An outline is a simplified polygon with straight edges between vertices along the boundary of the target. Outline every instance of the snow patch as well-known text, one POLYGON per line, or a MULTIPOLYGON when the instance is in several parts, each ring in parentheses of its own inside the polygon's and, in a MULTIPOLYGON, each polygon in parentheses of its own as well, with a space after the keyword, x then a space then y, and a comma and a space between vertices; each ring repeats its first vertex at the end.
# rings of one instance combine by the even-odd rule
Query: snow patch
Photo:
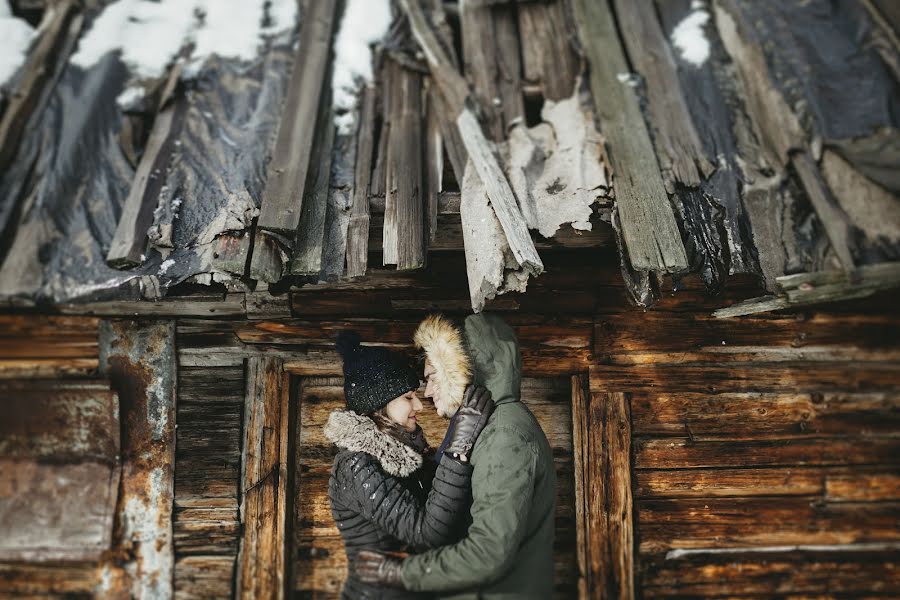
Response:
POLYGON ((176 262, 172 259, 167 259, 160 264, 159 274, 162 275, 166 273, 170 267, 172 267, 176 262))
POLYGON ((705 3, 695 0, 691 5, 691 12, 675 26, 670 37, 673 45, 678 51, 680 58, 696 67, 702 66, 708 58, 710 53, 710 44, 702 28, 708 23, 710 16, 705 3))
POLYGON ((355 110, 359 88, 373 81, 371 45, 383 38, 391 23, 390 0, 348 0, 334 44, 334 67, 332 79, 333 104, 336 110, 335 124, 341 134, 349 134, 355 125, 355 110))
POLYGON ((118 0, 105 8, 79 43, 78 49, 71 59, 72 63, 84 69, 90 68, 109 53, 118 51, 133 75, 139 78, 153 78, 161 76, 180 50, 188 43, 195 44, 189 60, 196 65, 214 54, 227 59, 253 60, 264 41, 263 36, 277 33, 293 27, 296 19, 296 0, 243 0, 239 3, 225 0, 118 0))
POLYGON ((135 106, 144 96, 144 88, 140 86, 132 86, 127 88, 121 93, 118 96, 116 100, 117 104, 121 109, 126 110, 135 106))
POLYGON ((27 53, 35 34, 35 30, 25 20, 13 16, 7 0, 0 0, 0 49, 0 86, 5 85, 16 73, 25 61, 27 53))

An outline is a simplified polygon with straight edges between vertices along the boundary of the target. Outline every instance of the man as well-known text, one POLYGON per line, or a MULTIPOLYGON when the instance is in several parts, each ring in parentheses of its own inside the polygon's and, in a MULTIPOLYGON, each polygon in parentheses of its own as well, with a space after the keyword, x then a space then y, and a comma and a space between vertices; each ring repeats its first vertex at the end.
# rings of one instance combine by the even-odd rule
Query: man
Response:
POLYGON ((460 542, 403 559, 363 550, 351 567, 357 578, 379 585, 436 593, 442 598, 537 599, 551 598, 553 589, 553 547, 556 483, 555 469, 550 445, 532 413, 520 401, 521 357, 514 332, 498 316, 480 314, 467 317, 462 333, 441 315, 426 318, 415 333, 415 344, 425 352, 426 396, 432 397, 439 414, 448 418, 458 411, 466 384, 473 382, 489 388, 496 407, 469 457, 466 448, 459 449, 460 460, 470 460, 473 467, 471 522, 466 536, 460 542))

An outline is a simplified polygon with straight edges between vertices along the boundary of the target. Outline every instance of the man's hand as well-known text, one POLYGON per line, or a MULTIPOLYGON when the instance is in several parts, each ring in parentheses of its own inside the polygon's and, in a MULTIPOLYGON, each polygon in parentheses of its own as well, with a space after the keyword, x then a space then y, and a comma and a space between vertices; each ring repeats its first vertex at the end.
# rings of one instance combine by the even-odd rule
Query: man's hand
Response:
POLYGON ((351 574, 360 581, 366 584, 382 587, 404 589, 401 577, 403 559, 380 552, 368 550, 360 550, 350 566, 351 574))
POLYGON ((452 457, 458 457, 466 461, 474 445, 477 438, 486 425, 489 418, 494 409, 494 403, 490 393, 485 387, 469 385, 465 392, 462 405, 454 418, 455 427, 448 444, 444 452, 452 457))

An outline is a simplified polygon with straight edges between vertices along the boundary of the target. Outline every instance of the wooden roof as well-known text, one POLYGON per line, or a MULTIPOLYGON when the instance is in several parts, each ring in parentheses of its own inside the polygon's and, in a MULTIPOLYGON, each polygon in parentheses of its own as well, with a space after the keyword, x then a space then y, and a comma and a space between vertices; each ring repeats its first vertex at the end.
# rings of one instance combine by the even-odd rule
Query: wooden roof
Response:
POLYGON ((36 16, 45 5, 40 33, 0 107, 0 295, 10 305, 160 298, 179 283, 201 283, 235 294, 365 277, 372 267, 421 270, 436 250, 464 250, 472 308, 478 309, 498 294, 520 290, 543 271, 542 253, 561 246, 596 253, 615 246, 634 302, 651 306, 659 277, 698 273, 714 292, 735 274, 758 275, 774 296, 731 310, 730 315, 864 294, 900 283, 900 177, 898 17, 890 2, 862 1, 785 3, 774 0, 467 1, 398 0, 389 34, 373 50, 374 83, 362 87, 351 130, 336 129, 329 76, 334 66, 333 39, 342 21, 337 2, 302 2, 295 32, 267 37, 253 61, 212 57, 198 67, 177 59, 158 79, 138 79, 114 53, 86 70, 69 60, 103 9, 66 0, 54 3, 20 2, 20 13, 36 16), (120 93, 139 84, 145 91, 141 102, 122 105, 120 93))

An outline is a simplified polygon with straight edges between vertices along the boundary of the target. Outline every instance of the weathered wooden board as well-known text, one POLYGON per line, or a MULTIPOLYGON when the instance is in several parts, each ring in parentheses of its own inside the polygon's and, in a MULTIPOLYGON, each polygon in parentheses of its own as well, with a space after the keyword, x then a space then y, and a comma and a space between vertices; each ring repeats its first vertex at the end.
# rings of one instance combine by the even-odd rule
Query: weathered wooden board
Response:
POLYGON ((287 508, 289 427, 287 377, 283 370, 283 362, 276 358, 253 358, 248 360, 245 396, 241 472, 241 502, 240 509, 242 533, 236 569, 235 596, 239 598, 284 598, 287 584, 285 575, 287 508))
POLYGON ((623 235, 630 263, 634 269, 667 272, 685 270, 688 266, 685 250, 663 182, 646 125, 641 114, 636 94, 632 88, 618 79, 619 75, 628 71, 625 55, 619 40, 613 15, 606 1, 577 0, 573 5, 581 44, 590 66, 590 82, 596 113, 599 118, 601 130, 608 143, 608 152, 615 176, 613 182, 623 235))
POLYGON ((330 52, 333 25, 335 18, 336 4, 331 2, 311 2, 304 14, 287 98, 268 170, 267 183, 257 227, 286 235, 292 235, 296 232, 301 216, 301 206, 312 150, 312 141, 315 127, 310 126, 317 114, 330 52))
POLYGON ((517 6, 519 33, 519 40, 521 47, 524 85, 539 85, 544 98, 557 101, 567 97, 572 93, 580 65, 573 48, 570 33, 571 29, 566 14, 567 3, 561 0, 549 2, 522 3, 517 6))
POLYGON ((663 552, 675 548, 748 548, 764 546, 821 545, 884 542, 900 542, 900 533, 896 526, 900 513, 900 502, 861 503, 855 502, 826 502, 807 497, 783 497, 774 502, 765 498, 696 498, 661 500, 640 500, 636 502, 636 516, 640 539, 638 550, 642 554, 663 552))
POLYGON ((4 417, 0 422, 0 525, 4 533, 0 545, 0 560, 8 561, 97 560, 111 545, 119 477, 119 400, 107 381, 0 381, 4 417))
POLYGON ((21 378, 36 378, 49 379, 71 376, 96 376, 99 352, 97 339, 98 319, 89 317, 79 317, 36 315, 1 315, 0 320, 0 379, 21 378))
POLYGON ((177 559, 175 566, 175 600, 210 600, 233 597, 233 577, 235 565, 235 556, 185 556, 177 559))
POLYGON ((661 470, 634 470, 635 498, 689 498, 775 496, 820 496, 829 501, 900 501, 900 479, 893 464, 873 467, 798 467, 776 468, 716 468, 661 470))
POLYGON ((36 598, 92 598, 102 574, 98 568, 82 563, 60 562, 62 563, 4 562, 0 564, 0 597, 9 599, 36 598))
POLYGON ((821 434, 854 435, 889 434, 900 430, 900 392, 872 393, 792 392, 769 394, 736 392, 713 395, 693 392, 661 393, 634 392, 631 397, 631 410, 634 436, 693 436, 697 438, 715 437, 732 439, 753 436, 813 436, 821 434))
POLYGON ((361 103, 353 192, 353 201, 348 228, 346 257, 347 263, 347 277, 353 278, 365 275, 368 263, 368 245, 370 221, 369 212, 369 204, 370 184, 372 175, 375 127, 375 88, 367 85, 363 91, 363 97, 361 103))
POLYGON ((862 545, 816 551, 776 551, 747 553, 703 554, 668 560, 661 557, 643 560, 641 580, 643 594, 646 598, 669 597, 730 597, 737 591, 748 597, 780 597, 785 595, 859 597, 890 597, 900 595, 900 576, 896 562, 897 547, 878 550, 862 545))
POLYGON ((634 469, 711 468, 723 468, 820 465, 900 465, 900 439, 893 437, 865 437, 855 438, 833 437, 811 437, 805 438, 696 441, 686 438, 634 439, 634 469))

